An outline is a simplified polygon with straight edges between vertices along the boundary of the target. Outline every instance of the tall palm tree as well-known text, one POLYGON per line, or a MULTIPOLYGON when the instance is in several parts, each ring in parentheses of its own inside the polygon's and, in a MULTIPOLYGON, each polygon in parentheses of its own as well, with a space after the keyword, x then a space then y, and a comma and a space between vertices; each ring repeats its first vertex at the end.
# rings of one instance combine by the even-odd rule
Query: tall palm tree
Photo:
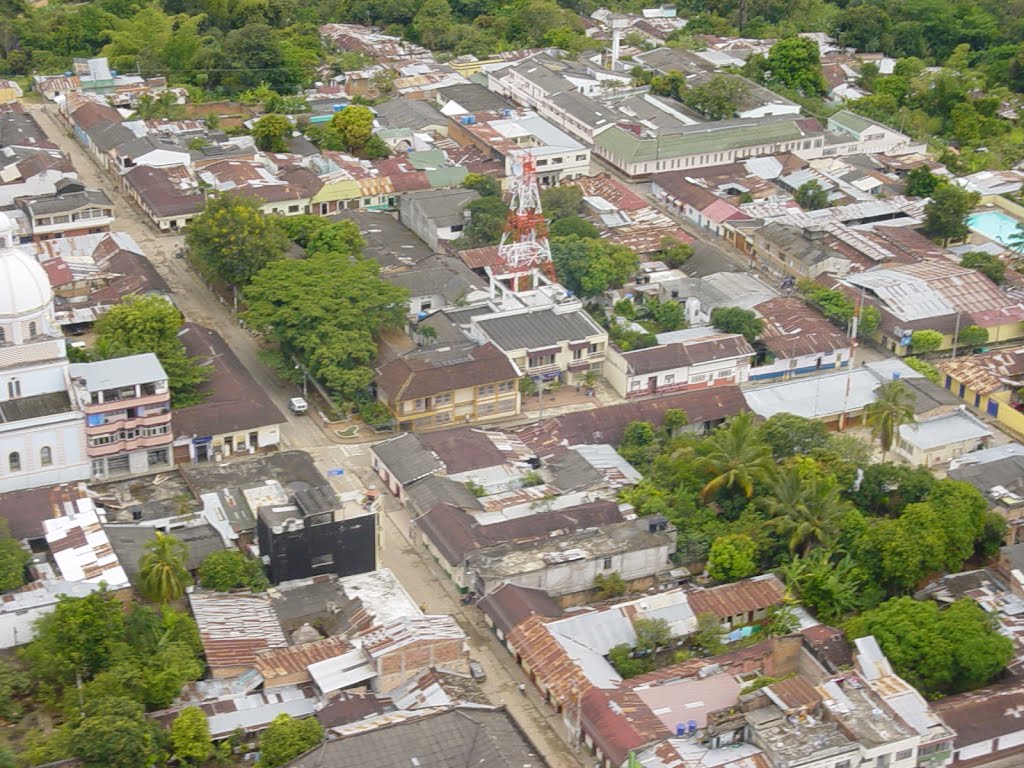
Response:
POLYGON ((727 425, 718 429, 707 441, 710 451, 695 460, 696 471, 712 477, 701 491, 702 498, 709 499, 724 490, 738 490, 748 497, 752 496, 755 483, 770 478, 774 466, 769 448, 756 432, 752 414, 744 413, 732 418, 727 425))
POLYGON ((817 546, 831 543, 838 531, 840 519, 849 507, 849 503, 841 499, 838 488, 830 479, 815 477, 804 479, 796 468, 790 468, 780 475, 773 485, 773 494, 763 500, 764 508, 770 516, 769 523, 778 533, 787 539, 787 545, 791 553, 800 552, 805 555, 817 546))
POLYGON ((1019 255, 1024 255, 1024 223, 1018 223, 1016 229, 1007 239, 1007 245, 1019 255))
POLYGON ((191 578, 184 565, 188 552, 187 547, 184 543, 172 536, 158 531, 155 538, 146 544, 146 551, 140 559, 139 581, 138 586, 141 593, 148 599, 155 602, 166 603, 181 597, 186 587, 191 584, 191 578))
POLYGON ((915 399, 913 394, 901 380, 895 380, 878 387, 876 400, 865 407, 865 417, 872 430, 872 437, 879 440, 883 459, 892 446, 901 425, 915 422, 914 405, 915 399))

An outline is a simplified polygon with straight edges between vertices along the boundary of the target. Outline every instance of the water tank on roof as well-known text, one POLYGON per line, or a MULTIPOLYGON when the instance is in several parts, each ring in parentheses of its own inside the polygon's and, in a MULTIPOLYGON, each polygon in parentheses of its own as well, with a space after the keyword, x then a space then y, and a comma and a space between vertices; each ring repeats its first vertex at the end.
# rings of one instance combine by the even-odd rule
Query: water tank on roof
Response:
POLYGON ((501 110, 502 117, 506 118, 510 118, 512 115, 512 110, 508 108, 506 108, 501 110))
POLYGON ((697 731, 698 725, 697 720, 689 720, 687 725, 689 734, 693 734, 697 731))
POLYGON ((901 373, 898 371, 894 371, 891 377, 893 381, 898 381, 901 377, 901 373))
POLYGON ((71 71, 65 71, 64 74, 65 77, 69 77, 73 76, 73 72, 71 71))
POLYGON ((333 113, 334 112, 339 112, 343 110, 347 105, 341 104, 335 104, 332 108, 333 113))
POLYGON ((113 77, 117 77, 118 75, 118 74, 117 70, 111 70, 111 76, 113 77))
POLYGON ((677 723, 675 730, 675 735, 678 737, 682 737, 686 735, 686 728, 685 724, 677 723))

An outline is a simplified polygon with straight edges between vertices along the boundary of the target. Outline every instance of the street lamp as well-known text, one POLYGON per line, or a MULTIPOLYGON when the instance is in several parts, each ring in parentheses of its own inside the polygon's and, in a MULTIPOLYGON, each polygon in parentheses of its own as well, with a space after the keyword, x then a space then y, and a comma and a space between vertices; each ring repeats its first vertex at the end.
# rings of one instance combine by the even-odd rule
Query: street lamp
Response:
POLYGON ((307 383, 308 379, 305 367, 297 363, 294 368, 297 370, 301 370, 303 375, 302 386, 303 384, 303 398, 308 400, 308 388, 307 383))

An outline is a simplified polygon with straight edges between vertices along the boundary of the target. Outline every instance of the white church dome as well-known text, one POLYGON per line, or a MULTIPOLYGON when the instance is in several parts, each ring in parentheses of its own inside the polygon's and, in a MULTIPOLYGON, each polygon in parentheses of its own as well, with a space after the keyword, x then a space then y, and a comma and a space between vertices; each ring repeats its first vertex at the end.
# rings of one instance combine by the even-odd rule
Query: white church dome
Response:
POLYGON ((33 258, 14 246, 13 228, 7 215, 0 211, 0 317, 15 317, 41 310, 52 303, 53 295, 48 276, 40 264, 33 258))

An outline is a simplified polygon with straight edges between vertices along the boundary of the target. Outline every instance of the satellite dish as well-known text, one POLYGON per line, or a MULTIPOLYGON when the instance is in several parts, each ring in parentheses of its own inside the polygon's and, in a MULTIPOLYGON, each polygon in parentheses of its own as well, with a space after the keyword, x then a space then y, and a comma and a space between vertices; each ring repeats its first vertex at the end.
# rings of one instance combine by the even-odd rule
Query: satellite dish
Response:
POLYGON ((514 176, 523 176, 523 167, 522 163, 517 162, 512 164, 512 172, 514 176))

